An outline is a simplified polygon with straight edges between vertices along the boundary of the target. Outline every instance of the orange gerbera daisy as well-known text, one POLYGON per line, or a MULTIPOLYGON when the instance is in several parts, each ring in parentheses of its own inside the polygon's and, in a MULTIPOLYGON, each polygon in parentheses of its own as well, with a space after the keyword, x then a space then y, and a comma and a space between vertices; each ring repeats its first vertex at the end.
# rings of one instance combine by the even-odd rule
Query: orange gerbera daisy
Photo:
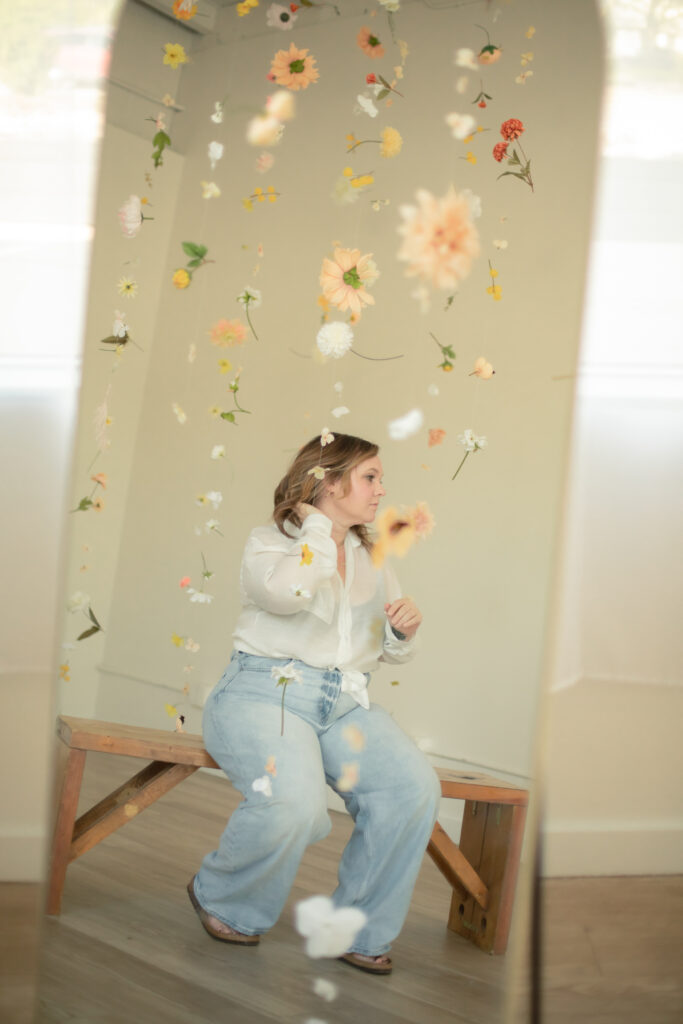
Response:
POLYGON ((451 186, 444 197, 438 198, 422 188, 416 192, 418 206, 402 206, 400 211, 404 221, 398 230, 403 237, 403 242, 397 256, 408 263, 406 276, 414 276, 438 289, 454 290, 470 271, 472 262, 480 253, 478 232, 473 220, 473 211, 470 197, 465 193, 459 193, 451 186))
POLYGON ((376 523, 378 534, 371 553, 372 560, 375 567, 381 566, 388 555, 403 557, 416 540, 416 533, 412 510, 399 510, 395 507, 389 507, 382 512, 376 523))
POLYGON ((335 248, 333 260, 324 257, 320 278, 323 295, 330 303, 341 311, 348 309, 357 317, 361 316, 362 305, 373 305, 375 300, 365 289, 364 285, 371 286, 379 275, 379 273, 370 253, 361 256, 360 249, 351 249, 335 248))
POLYGON ((360 29, 357 38, 357 44, 366 55, 372 58, 380 58, 384 56, 385 52, 384 47, 382 46, 378 37, 374 35, 369 27, 365 26, 360 29))
POLYGON ((318 81, 319 73, 315 66, 316 59, 308 55, 308 49, 299 49, 292 43, 288 50, 279 50, 275 55, 271 65, 270 76, 277 84, 295 91, 306 88, 312 83, 318 81))

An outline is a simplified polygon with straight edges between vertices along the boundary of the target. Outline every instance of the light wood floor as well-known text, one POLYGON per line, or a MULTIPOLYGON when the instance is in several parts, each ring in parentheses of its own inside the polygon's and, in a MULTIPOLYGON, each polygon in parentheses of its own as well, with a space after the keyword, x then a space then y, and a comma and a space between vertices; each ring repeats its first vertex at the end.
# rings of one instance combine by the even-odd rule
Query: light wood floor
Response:
MULTIPOLYGON (((335 961, 309 961, 291 924, 293 904, 303 897, 335 888, 337 861, 352 826, 347 816, 333 813, 332 835, 307 851, 287 906, 278 924, 256 949, 238 949, 212 941, 200 927, 184 888, 203 856, 213 846, 239 796, 224 781, 199 772, 68 868, 61 916, 43 921, 36 1014, 31 995, 36 963, 40 894, 38 885, 0 885, 0 912, 5 926, 0 941, 0 1021, 15 1024, 186 1024, 300 1022, 316 1017, 333 1024, 407 1022, 414 1024, 500 1024, 507 959, 487 956, 445 928, 450 888, 426 856, 406 924, 392 951, 396 971, 388 978, 367 976, 335 961), (313 994, 310 986, 318 976, 338 983, 340 996, 329 1005, 313 994)), ((546 883, 544 1021, 604 1024, 674 1024, 683 1013, 680 961, 683 916, 675 910, 683 898, 683 881, 679 878, 558 880, 546 883)), ((83 789, 84 806, 103 795, 139 767, 139 762, 89 753, 83 789)))

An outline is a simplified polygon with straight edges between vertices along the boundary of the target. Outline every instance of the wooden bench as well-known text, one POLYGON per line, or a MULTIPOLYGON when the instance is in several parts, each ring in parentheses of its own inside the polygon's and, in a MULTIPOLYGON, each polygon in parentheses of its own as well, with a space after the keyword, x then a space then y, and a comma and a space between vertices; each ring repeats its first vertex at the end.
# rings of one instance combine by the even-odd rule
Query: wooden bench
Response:
MULTIPOLYGON (((59 915, 67 865, 133 818, 201 767, 219 768, 204 747, 202 736, 70 717, 60 716, 57 721, 58 748, 57 801, 47 900, 47 914, 59 915), (149 764, 75 820, 86 756, 88 750, 148 759, 149 764)), ((437 769, 443 796, 466 801, 460 843, 455 844, 437 822, 426 850, 453 888, 448 927, 489 953, 504 953, 507 945, 529 793, 500 780, 481 774, 437 769)))

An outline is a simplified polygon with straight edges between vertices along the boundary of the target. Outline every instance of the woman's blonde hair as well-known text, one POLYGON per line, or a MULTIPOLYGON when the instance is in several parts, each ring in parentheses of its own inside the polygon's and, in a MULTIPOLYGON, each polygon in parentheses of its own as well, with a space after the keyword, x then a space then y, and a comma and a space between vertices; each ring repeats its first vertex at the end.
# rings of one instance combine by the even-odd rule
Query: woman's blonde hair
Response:
MULTIPOLYGON (((301 502, 315 505, 328 484, 341 482, 343 495, 349 492, 351 471, 362 462, 377 455, 379 451, 379 446, 356 436, 334 433, 334 441, 322 447, 320 435, 316 436, 299 450, 285 475, 275 489, 273 519, 279 530, 287 536, 283 523, 288 520, 298 527, 303 523, 296 506, 301 502), (326 471, 324 478, 320 480, 310 471, 319 465, 326 471)), ((365 548, 371 549, 372 543, 364 524, 351 526, 365 548)))

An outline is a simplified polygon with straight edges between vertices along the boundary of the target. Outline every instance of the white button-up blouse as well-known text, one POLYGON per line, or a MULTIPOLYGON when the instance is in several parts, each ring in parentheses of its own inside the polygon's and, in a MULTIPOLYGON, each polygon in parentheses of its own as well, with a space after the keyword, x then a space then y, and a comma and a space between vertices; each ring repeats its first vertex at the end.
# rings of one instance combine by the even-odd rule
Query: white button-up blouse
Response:
POLYGON ((336 668, 342 671, 342 691, 350 693, 359 704, 369 708, 365 675, 378 667, 379 661, 402 663, 413 657, 416 639, 399 640, 390 628, 383 606, 402 596, 394 571, 386 564, 380 569, 374 568, 369 554, 352 530, 345 537, 345 581, 337 572, 337 546, 331 535, 332 521, 323 513, 310 513, 299 529, 287 520, 287 537, 274 525, 258 527, 249 534, 242 561, 240 579, 243 607, 233 634, 235 648, 246 653, 280 659, 297 659, 317 668, 336 668))

